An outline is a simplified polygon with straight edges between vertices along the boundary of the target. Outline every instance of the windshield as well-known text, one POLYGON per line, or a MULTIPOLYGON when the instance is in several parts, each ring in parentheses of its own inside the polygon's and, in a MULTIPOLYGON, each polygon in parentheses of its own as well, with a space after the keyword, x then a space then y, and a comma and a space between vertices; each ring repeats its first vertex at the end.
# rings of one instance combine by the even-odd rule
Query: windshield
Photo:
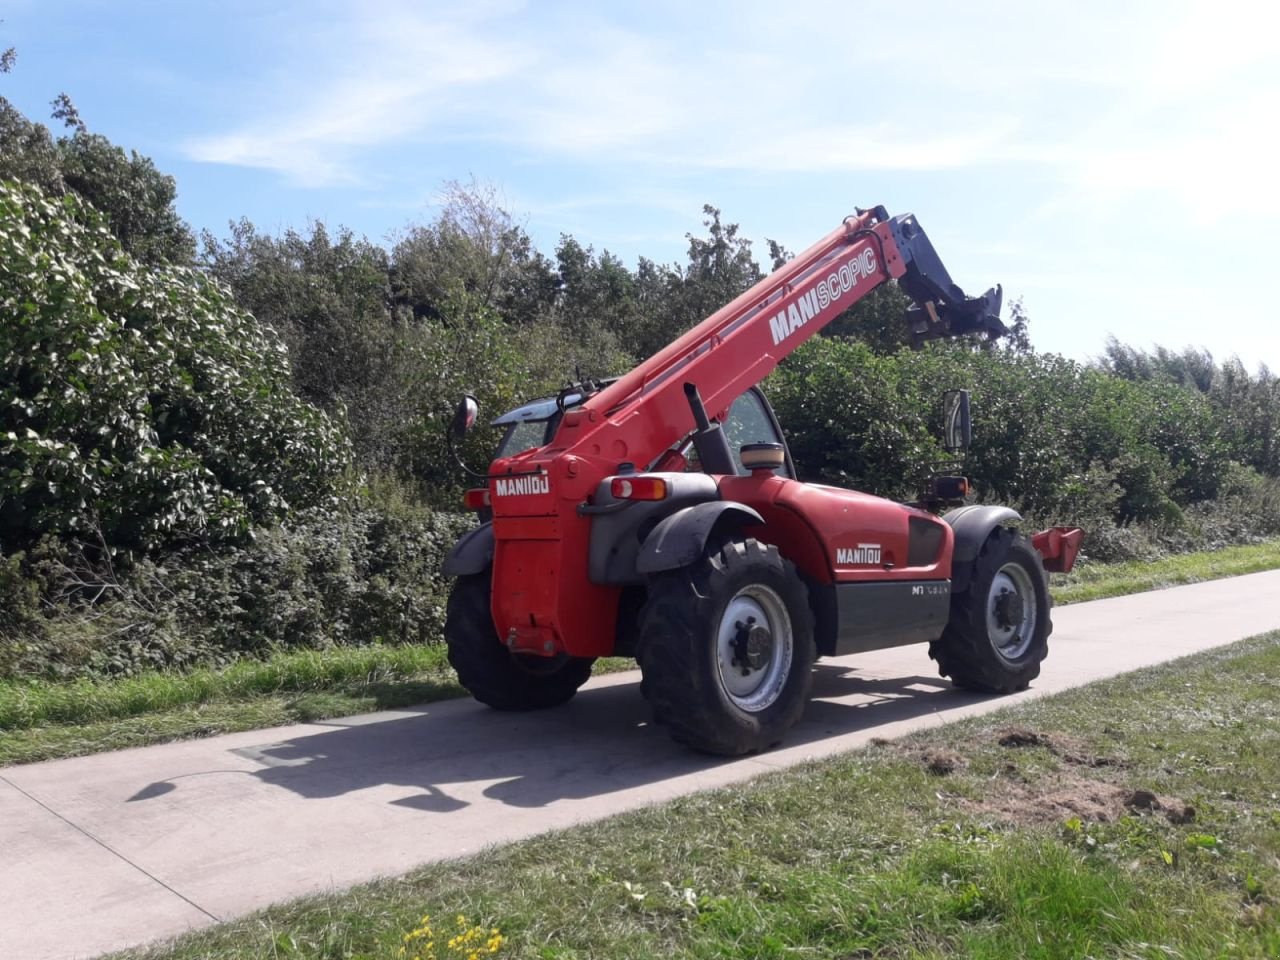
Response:
POLYGON ((554 431, 552 426, 554 418, 541 420, 523 420, 509 425, 496 454, 496 458, 510 457, 529 449, 542 446, 549 442, 554 431))

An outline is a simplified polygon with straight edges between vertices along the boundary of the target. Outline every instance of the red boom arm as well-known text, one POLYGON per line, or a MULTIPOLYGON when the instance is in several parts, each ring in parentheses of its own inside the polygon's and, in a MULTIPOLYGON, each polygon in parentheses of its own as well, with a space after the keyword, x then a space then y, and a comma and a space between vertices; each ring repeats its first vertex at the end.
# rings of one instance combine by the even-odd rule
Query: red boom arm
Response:
POLYGON ((836 230, 564 417, 550 452, 613 456, 644 467, 695 427, 683 384, 696 384, 712 417, 720 420, 736 398, 771 373, 780 360, 879 285, 904 273, 905 266, 887 223, 870 224, 871 212, 847 220, 836 230))

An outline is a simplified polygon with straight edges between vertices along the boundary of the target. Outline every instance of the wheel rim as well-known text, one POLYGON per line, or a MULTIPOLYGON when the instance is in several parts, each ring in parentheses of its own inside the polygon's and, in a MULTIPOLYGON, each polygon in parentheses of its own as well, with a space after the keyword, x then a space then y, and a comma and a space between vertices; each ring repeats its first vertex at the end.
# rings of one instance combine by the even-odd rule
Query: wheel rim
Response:
POLYGON ((987 597, 986 612, 988 637, 994 650, 1007 661, 1015 661, 1026 653, 1036 632, 1037 624, 1036 594, 1030 573, 1020 564, 1011 562, 1001 567, 992 581, 987 597))
POLYGON ((794 642, 791 621, 784 602, 774 590, 761 584, 752 584, 739 591, 726 605, 718 626, 716 654, 719 680, 728 698, 740 709, 753 713, 763 711, 777 701, 789 676, 793 657, 794 642))

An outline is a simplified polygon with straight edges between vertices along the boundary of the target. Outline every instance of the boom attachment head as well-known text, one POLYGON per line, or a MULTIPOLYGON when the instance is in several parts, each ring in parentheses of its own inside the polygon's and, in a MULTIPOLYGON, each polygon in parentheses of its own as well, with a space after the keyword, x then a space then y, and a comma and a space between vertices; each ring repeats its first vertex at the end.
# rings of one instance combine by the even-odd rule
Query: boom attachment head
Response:
POLYGON ((984 335, 986 340, 993 340, 1009 332, 999 316, 1002 303, 1002 287, 998 285, 979 297, 964 297, 960 301, 951 303, 927 301, 907 309, 906 316, 911 334, 911 345, 915 350, 928 340, 969 334, 984 335))
POLYGON ((890 218, 889 225, 906 267, 898 283, 917 305, 907 311, 914 349, 927 340, 973 334, 993 339, 1009 333, 999 316, 1002 304, 1002 288, 998 285, 978 297, 969 297, 951 278, 926 233, 911 213, 890 218))

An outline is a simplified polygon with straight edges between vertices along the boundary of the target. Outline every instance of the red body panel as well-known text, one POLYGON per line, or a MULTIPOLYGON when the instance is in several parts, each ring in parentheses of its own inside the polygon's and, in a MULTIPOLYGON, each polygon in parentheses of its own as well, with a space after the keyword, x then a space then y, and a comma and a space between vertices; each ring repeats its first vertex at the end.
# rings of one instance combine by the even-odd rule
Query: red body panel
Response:
MULTIPOLYGON (((492 463, 490 485, 495 543, 492 611, 499 636, 512 647, 539 653, 565 652, 579 657, 612 653, 620 588, 593 585, 586 574, 591 520, 577 512, 603 478, 616 474, 623 461, 644 469, 695 427, 683 386, 687 381, 698 386, 710 416, 721 420, 736 397, 768 375, 782 358, 874 288, 903 274, 905 267, 888 226, 864 216, 851 219, 801 255, 564 417, 550 445, 492 463)), ((950 554, 927 572, 896 567, 836 564, 833 550, 873 541, 894 557, 905 557, 908 508, 872 497, 771 478, 725 478, 726 496, 756 505, 768 520, 768 534, 803 570, 824 580, 946 577, 950 554)))
POLYGON ((1080 528, 1054 527, 1034 535, 1032 539, 1033 545, 1042 556, 1042 561, 1046 571, 1053 572, 1067 573, 1071 571, 1083 540, 1083 532, 1080 528))
POLYGON ((750 528, 751 535, 773 544, 810 577, 824 583, 941 579, 949 578, 954 536, 950 526, 930 513, 867 494, 819 484, 807 484, 765 473, 746 477, 724 477, 718 486, 723 499, 742 502, 758 510, 766 520, 765 526, 750 528), (928 563, 909 566, 910 519, 937 527, 937 544, 928 563))

